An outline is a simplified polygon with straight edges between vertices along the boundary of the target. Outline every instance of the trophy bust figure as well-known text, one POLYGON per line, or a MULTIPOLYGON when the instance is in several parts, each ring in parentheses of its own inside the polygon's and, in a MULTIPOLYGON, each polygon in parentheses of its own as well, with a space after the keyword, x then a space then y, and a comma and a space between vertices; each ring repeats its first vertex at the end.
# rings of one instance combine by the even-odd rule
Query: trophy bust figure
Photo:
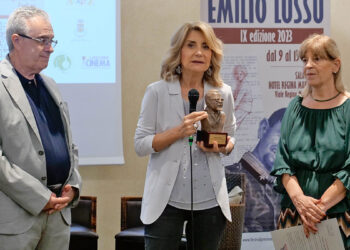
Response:
POLYGON ((213 141, 217 141, 219 146, 225 146, 227 143, 227 133, 223 133, 223 129, 225 121, 226 116, 223 111, 223 99, 219 91, 215 89, 211 89, 206 93, 205 98, 206 106, 205 110, 208 114, 208 118, 201 120, 201 125, 200 140, 204 141, 205 146, 210 147, 213 145, 213 141))

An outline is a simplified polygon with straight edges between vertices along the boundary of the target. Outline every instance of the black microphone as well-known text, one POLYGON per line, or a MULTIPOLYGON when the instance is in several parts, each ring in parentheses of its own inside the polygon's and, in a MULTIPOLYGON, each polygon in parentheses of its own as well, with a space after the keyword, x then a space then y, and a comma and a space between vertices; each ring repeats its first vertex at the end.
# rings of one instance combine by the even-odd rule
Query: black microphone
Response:
POLYGON ((189 112, 190 113, 191 113, 197 110, 196 109, 197 102, 199 98, 199 92, 195 89, 191 89, 188 93, 188 98, 190 103, 189 112))

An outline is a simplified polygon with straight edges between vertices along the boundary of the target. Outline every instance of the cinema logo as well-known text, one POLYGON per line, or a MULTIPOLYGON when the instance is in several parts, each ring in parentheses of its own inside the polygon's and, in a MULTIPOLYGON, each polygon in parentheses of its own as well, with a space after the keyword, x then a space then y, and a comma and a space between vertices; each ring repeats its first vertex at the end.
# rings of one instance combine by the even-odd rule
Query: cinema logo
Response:
POLYGON ((110 60, 111 59, 107 56, 82 56, 82 67, 85 68, 105 69, 109 69, 111 65, 110 60))

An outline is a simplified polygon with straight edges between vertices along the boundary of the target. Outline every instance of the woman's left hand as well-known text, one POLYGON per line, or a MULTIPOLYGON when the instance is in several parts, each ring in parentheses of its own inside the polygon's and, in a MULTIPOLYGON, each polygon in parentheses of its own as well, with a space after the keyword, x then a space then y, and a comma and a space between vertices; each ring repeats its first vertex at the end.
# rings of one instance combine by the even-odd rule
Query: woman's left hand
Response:
MULTIPOLYGON (((304 223, 303 224, 304 233, 307 239, 310 235, 310 232, 314 234, 315 234, 318 232, 316 231, 311 227, 310 227, 304 223)), ((312 224, 313 227, 316 227, 316 224, 312 224)))
MULTIPOLYGON (((313 229, 318 227, 316 225, 322 221, 317 222, 309 221, 308 220, 309 226, 305 223, 303 223, 304 232, 307 238, 309 237, 310 233, 310 232, 314 234, 318 232, 313 229)), ((318 208, 324 212, 324 217, 325 215, 327 210, 325 206, 322 202, 321 199, 320 199, 315 202, 315 203, 318 208)))
POLYGON ((197 142, 197 145, 202 151, 207 152, 214 152, 219 153, 219 152, 223 154, 227 155, 233 150, 234 146, 232 142, 230 140, 231 137, 229 136, 227 136, 227 140, 228 142, 226 146, 224 147, 219 147, 217 142, 215 140, 213 143, 213 147, 205 147, 203 141, 197 142))

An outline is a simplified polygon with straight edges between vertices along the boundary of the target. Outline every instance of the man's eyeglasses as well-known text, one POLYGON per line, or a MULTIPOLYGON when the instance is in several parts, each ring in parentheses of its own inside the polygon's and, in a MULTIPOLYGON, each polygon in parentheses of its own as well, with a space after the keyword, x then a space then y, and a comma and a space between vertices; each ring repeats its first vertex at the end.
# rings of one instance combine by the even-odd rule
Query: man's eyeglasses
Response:
POLYGON ((49 46, 49 45, 53 47, 53 48, 57 45, 58 41, 56 40, 54 40, 46 38, 35 38, 22 34, 18 34, 19 36, 29 39, 36 41, 45 46, 49 46))

